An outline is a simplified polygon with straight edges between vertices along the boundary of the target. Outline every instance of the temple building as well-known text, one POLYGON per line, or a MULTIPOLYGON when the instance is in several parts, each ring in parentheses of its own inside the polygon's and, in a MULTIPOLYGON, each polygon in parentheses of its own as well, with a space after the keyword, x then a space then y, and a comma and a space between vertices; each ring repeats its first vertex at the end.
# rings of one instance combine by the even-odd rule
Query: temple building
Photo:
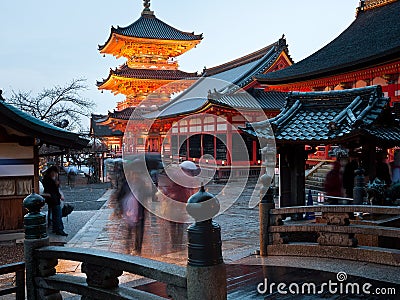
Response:
POLYGON ((259 167, 261 160, 258 143, 241 134, 236 127, 242 126, 247 122, 259 121, 276 116, 284 105, 287 93, 281 92, 266 92, 258 87, 253 79, 255 75, 286 67, 292 64, 285 38, 283 37, 276 42, 245 56, 212 68, 204 70, 201 79, 178 97, 161 107, 155 113, 143 116, 149 118, 155 117, 153 128, 156 133, 162 127, 161 133, 170 132, 166 140, 163 134, 159 135, 159 143, 165 145, 157 150, 175 160, 191 160, 197 163, 202 156, 207 154, 215 158, 216 164, 220 167, 233 165, 238 166, 250 164, 259 167), (201 90, 196 92, 197 85, 202 86, 214 85, 218 86, 218 90, 202 94, 201 90), (243 140, 247 149, 247 153, 243 153, 239 146, 239 140, 243 140))
MULTIPOLYGON (((321 160, 327 159, 330 145, 338 145, 349 149, 362 167, 366 170, 367 179, 374 179, 376 174, 375 165, 377 151, 383 151, 400 145, 399 116, 399 104, 400 44, 399 36, 400 26, 399 17, 400 1, 396 0, 360 1, 355 21, 339 36, 323 48, 301 61, 281 70, 256 76, 256 80, 265 91, 284 91, 290 93, 285 108, 276 118, 270 120, 278 148, 280 176, 280 206, 305 205, 305 178, 304 173, 306 158, 322 145, 326 151, 321 160)), ((268 127, 264 122, 257 122, 242 128, 244 132, 259 139, 272 138, 263 134, 263 129, 268 127)))
POLYGON ((386 149, 396 146, 400 146, 400 122, 393 113, 393 107, 388 106, 390 99, 384 96, 381 86, 370 86, 361 88, 337 91, 317 92, 294 92, 290 93, 283 111, 276 117, 270 120, 252 123, 241 129, 248 134, 259 139, 267 139, 275 138, 279 154, 280 184, 280 206, 300 206, 305 204, 305 165, 307 155, 315 150, 306 150, 305 145, 315 147, 321 144, 337 144, 352 150, 359 164, 366 171, 367 181, 376 178, 377 170, 377 165, 375 161, 377 148, 386 149), (271 124, 273 131, 273 136, 266 130, 271 124), (355 153, 356 148, 359 153, 355 153))
MULTIPOLYGON (((385 96, 390 98, 390 105, 395 107, 394 112, 400 112, 400 88, 399 84, 400 68, 400 24, 399 20, 400 0, 366 0, 361 1, 356 13, 356 17, 352 24, 335 39, 315 53, 285 69, 256 76, 257 83, 266 91, 282 91, 286 92, 297 91, 321 91, 342 90, 376 85, 380 85, 385 96)), ((309 155, 315 159, 314 163, 329 158, 330 145, 324 144, 319 148, 324 150, 309 155)), ((389 153, 389 159, 393 157, 393 148, 389 153)))
POLYGON ((292 91, 324 91, 350 89, 374 85, 381 85, 386 96, 391 98, 391 103, 400 102, 399 76, 400 72, 400 24, 399 20, 400 2, 396 0, 366 0, 360 2, 354 22, 335 39, 318 51, 299 62, 283 70, 256 76, 258 83, 267 90, 292 91))
POLYGON ((122 148, 122 139, 126 124, 118 120, 128 119, 134 110, 141 104, 144 99, 148 99, 150 94, 156 99, 153 103, 146 101, 147 108, 138 108, 144 113, 154 110, 157 103, 169 101, 171 94, 179 92, 190 86, 198 77, 197 73, 188 73, 180 70, 176 57, 190 50, 200 43, 203 36, 181 31, 165 23, 156 17, 154 12, 150 10, 150 0, 145 0, 143 10, 139 19, 126 27, 111 28, 111 32, 108 39, 104 45, 99 46, 100 53, 104 55, 111 54, 117 58, 124 57, 126 62, 114 70, 111 69, 107 78, 97 82, 98 89, 111 91, 114 95, 122 94, 126 97, 124 101, 117 103, 115 110, 108 115, 92 115, 90 132, 93 137, 102 139, 109 149, 112 155, 120 156, 122 148), (157 95, 151 94, 157 91, 157 95))
MULTIPOLYGON (((91 126, 91 134, 104 140, 114 155, 121 155, 123 142, 121 133, 125 133, 128 121, 132 118, 138 120, 134 132, 129 131, 126 135, 130 140, 129 152, 162 152, 171 157, 181 157, 197 160, 203 152, 192 154, 189 140, 186 148, 176 149, 175 141, 184 139, 185 134, 175 133, 170 144, 163 142, 172 126, 184 116, 192 115, 196 122, 205 123, 196 116, 200 113, 227 116, 227 122, 243 126, 246 120, 237 113, 238 108, 248 112, 252 121, 277 115, 283 106, 286 93, 271 93, 260 90, 254 76, 278 70, 289 66, 293 63, 284 37, 265 47, 247 55, 212 68, 205 68, 201 74, 180 72, 175 58, 199 44, 203 36, 180 31, 159 20, 149 8, 149 1, 144 1, 145 7, 140 18, 132 24, 126 27, 112 28, 109 39, 104 45, 99 47, 100 53, 113 55, 117 57, 125 56, 127 62, 115 70, 111 70, 108 78, 98 83, 98 89, 109 90, 116 94, 121 93, 126 95, 126 100, 118 104, 115 110, 107 115, 93 115, 91 126), (211 96, 206 93, 201 94, 201 100, 188 100, 186 95, 206 79, 220 81, 224 84, 211 96), (144 120, 154 115, 158 116, 151 129, 146 128, 144 120), (171 101, 171 94, 177 94, 171 101), (253 101, 258 103, 255 107, 253 101), (176 106, 180 106, 177 112, 176 106), (244 94, 248 91, 249 95, 244 94)), ((214 128, 220 128, 216 132, 225 138, 228 144, 232 144, 232 136, 226 132, 226 124, 218 125, 214 128)), ((257 146, 249 141, 250 160, 255 164, 259 161, 257 146)), ((201 141, 203 133, 210 133, 210 123, 203 127, 196 126, 201 141)), ((219 154, 218 164, 231 164, 231 158, 219 154)), ((212 149, 206 152, 215 153, 218 147, 214 141, 212 149)), ((193 139, 192 146, 196 145, 193 139)))
POLYGON ((126 96, 126 100, 117 104, 118 111, 131 107, 136 107, 150 94, 156 90, 165 101, 169 100, 170 94, 178 92, 190 86, 193 79, 197 78, 197 74, 180 71, 176 58, 186 52, 197 46, 202 41, 202 35, 180 31, 158 19, 150 8, 150 0, 144 0, 144 9, 139 19, 126 27, 111 28, 110 36, 104 45, 99 46, 100 53, 104 55, 109 54, 117 58, 124 57, 127 61, 116 69, 111 70, 107 78, 97 83, 99 90, 108 90, 115 94, 122 94, 126 96), (167 85, 169 83, 178 81, 176 85, 167 85), (168 87, 164 91, 163 86, 168 87))
POLYGON ((161 102, 157 109, 152 111, 145 107, 127 108, 123 110, 111 112, 99 124, 111 126, 115 130, 125 131, 128 121, 135 119, 135 130, 127 130, 125 139, 129 138, 129 148, 124 150, 135 153, 142 152, 159 152, 175 160, 189 159, 196 162, 205 154, 209 154, 215 157, 217 164, 221 166, 246 164, 259 165, 261 160, 257 143, 245 137, 239 137, 239 132, 233 133, 227 124, 231 124, 235 127, 243 125, 249 121, 256 121, 277 115, 283 107, 287 94, 283 92, 266 92, 259 88, 253 78, 256 75, 287 67, 293 63, 288 51, 286 40, 283 36, 277 41, 259 50, 234 60, 212 68, 205 68, 202 74, 193 85, 173 99, 165 104, 161 102), (238 138, 247 139, 248 159, 238 158, 235 163, 234 156, 230 156, 224 144, 230 149, 238 138), (198 91, 208 85, 208 80, 214 88, 218 88, 214 92, 198 91), (150 131, 145 125, 145 120, 150 120, 154 118, 150 131), (215 139, 211 135, 217 135, 220 139, 215 139), (166 136, 171 129, 172 136, 166 136), (179 127, 171 127, 179 123, 179 127), (183 123, 179 122, 184 118, 183 123))
POLYGON ((9 104, 2 98, 0 92, 0 239, 6 239, 7 236, 19 239, 23 237, 23 219, 25 211, 22 205, 23 199, 33 191, 39 194, 39 151, 45 145, 59 148, 59 153, 66 153, 70 149, 83 149, 87 146, 89 141, 76 134, 54 126, 37 119, 9 104))

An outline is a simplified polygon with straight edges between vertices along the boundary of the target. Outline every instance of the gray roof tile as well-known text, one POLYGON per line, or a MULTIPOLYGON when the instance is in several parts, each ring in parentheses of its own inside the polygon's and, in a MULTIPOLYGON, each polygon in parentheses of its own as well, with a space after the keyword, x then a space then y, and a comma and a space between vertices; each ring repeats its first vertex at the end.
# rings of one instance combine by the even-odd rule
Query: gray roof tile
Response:
MULTIPOLYGON (((314 143, 327 142, 333 142, 350 136, 354 134, 362 134, 367 135, 387 143, 400 144, 400 129, 393 117, 386 112, 390 109, 387 105, 390 99, 384 97, 380 86, 369 87, 349 90, 324 92, 294 93, 290 93, 287 102, 286 106, 280 115, 270 120, 277 143, 284 142, 314 143), (354 118, 348 118, 349 111, 353 114, 354 118), (335 128, 330 128, 329 123, 334 123, 335 128), (359 109, 351 111, 351 109, 356 107, 359 109)), ((247 125, 242 130, 256 137, 268 139, 272 137, 269 134, 265 135, 265 122, 258 122, 247 125)))
POLYGON ((108 42, 114 33, 125 36, 130 37, 153 39, 173 40, 186 41, 199 40, 203 39, 202 34, 197 35, 193 33, 185 32, 179 30, 169 25, 155 17, 155 15, 149 14, 143 14, 140 18, 133 23, 128 26, 124 27, 111 28, 111 33, 109 38, 107 42, 103 45, 99 46, 99 50, 102 50, 108 42))
POLYGON ((354 70, 361 67, 369 66, 373 63, 380 63, 389 59, 398 58, 400 54, 400 24, 399 20, 400 0, 390 4, 360 13, 353 23, 335 39, 327 45, 308 57, 299 62, 279 71, 256 76, 261 82, 269 84, 281 84, 295 82, 301 80, 307 80, 324 76, 331 76, 347 70, 354 70))

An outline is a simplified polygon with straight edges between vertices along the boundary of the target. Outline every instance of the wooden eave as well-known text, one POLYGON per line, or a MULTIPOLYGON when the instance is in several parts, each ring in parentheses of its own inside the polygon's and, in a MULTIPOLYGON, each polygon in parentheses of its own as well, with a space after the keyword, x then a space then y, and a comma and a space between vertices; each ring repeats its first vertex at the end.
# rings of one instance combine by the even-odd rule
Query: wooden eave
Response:
POLYGON ((180 49, 180 51, 172 51, 167 55, 171 57, 176 57, 192 49, 198 45, 201 41, 201 39, 197 40, 168 40, 156 39, 133 37, 129 37, 125 36, 115 33, 111 33, 109 38, 107 42, 102 49, 99 50, 101 54, 110 54, 118 58, 122 56, 121 52, 124 47, 126 43, 130 43, 140 45, 160 45, 167 46, 175 48, 181 45, 185 46, 180 49))
POLYGON ((400 46, 398 48, 383 56, 369 57, 368 59, 362 60, 349 64, 323 70, 318 70, 318 72, 313 72, 301 77, 295 76, 289 76, 283 79, 277 78, 278 79, 273 79, 255 78, 260 84, 275 85, 286 85, 310 81, 321 78, 327 78, 341 75, 352 72, 361 71, 368 69, 373 69, 378 67, 389 63, 393 63, 399 61, 400 55, 400 46))

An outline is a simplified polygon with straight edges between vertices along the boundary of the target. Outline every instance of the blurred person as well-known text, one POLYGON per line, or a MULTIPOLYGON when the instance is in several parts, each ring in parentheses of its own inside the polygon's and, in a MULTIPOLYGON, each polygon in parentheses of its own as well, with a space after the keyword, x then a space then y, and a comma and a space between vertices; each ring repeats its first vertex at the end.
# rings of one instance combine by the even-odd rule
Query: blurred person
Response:
POLYGON ((350 160, 345 166, 343 173, 343 188, 345 189, 346 197, 351 198, 353 198, 353 190, 354 186, 355 172, 358 168, 358 164, 356 159, 351 159, 350 160))
POLYGON ((376 178, 380 179, 382 182, 383 180, 386 185, 386 186, 390 186, 392 182, 389 165, 386 163, 387 153, 385 152, 378 152, 376 156, 376 178))
POLYGON ((43 181, 44 193, 48 207, 49 212, 51 216, 52 229, 53 233, 63 236, 67 236, 68 234, 64 232, 64 227, 62 219, 62 215, 61 202, 64 199, 60 191, 60 184, 58 175, 59 173, 57 166, 50 166, 44 174, 43 181))
POLYGON ((195 176, 199 174, 199 169, 193 162, 185 161, 178 166, 170 166, 159 178, 159 187, 162 211, 162 215, 168 219, 169 235, 170 242, 174 250, 183 244, 183 239, 185 224, 186 223, 176 222, 172 220, 181 219, 183 214, 187 212, 181 210, 186 206, 176 205, 165 199, 166 197, 177 202, 186 204, 189 197, 198 191, 199 182, 195 176))
POLYGON ((400 182, 400 150, 396 150, 394 154, 394 160, 391 164, 392 177, 392 181, 393 183, 397 183, 400 182))
POLYGON ((76 177, 78 173, 78 168, 77 170, 76 166, 69 166, 67 170, 67 177, 68 183, 67 181, 68 186, 75 187, 76 177))
POLYGON ((131 253, 131 247, 137 255, 140 255, 142 251, 144 233, 145 215, 145 209, 141 202, 146 201, 146 197, 151 196, 151 189, 142 177, 142 173, 138 170, 134 171, 135 167, 128 167, 128 169, 121 168, 121 171, 119 175, 118 187, 113 194, 115 206, 115 215, 123 219, 127 227, 126 248, 127 253, 131 253))
MULTIPOLYGON (((333 168, 327 174, 324 185, 324 189, 326 193, 327 196, 342 197, 343 197, 343 190, 341 172, 340 174, 341 166, 340 161, 335 161, 333 164, 333 168)), ((333 201, 333 204, 337 204, 337 201, 333 201)))

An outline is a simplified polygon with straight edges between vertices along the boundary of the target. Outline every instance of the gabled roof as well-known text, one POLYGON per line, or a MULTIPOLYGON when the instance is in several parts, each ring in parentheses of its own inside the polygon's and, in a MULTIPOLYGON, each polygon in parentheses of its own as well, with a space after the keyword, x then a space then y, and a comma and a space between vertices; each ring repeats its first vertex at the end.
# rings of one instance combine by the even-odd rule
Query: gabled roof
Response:
POLYGON ((111 32, 109 37, 107 41, 104 45, 99 46, 99 50, 101 50, 108 44, 114 33, 122 36, 131 37, 150 39, 170 40, 189 41, 201 40, 203 38, 202 34, 197 35, 193 33, 185 32, 179 30, 171 26, 160 20, 152 13, 142 13, 141 17, 133 23, 128 26, 124 27, 111 28, 111 32))
POLYGON ((81 149, 87 146, 89 140, 83 138, 78 135, 47 123, 32 116, 11 105, 0 99, 0 123, 5 126, 13 129, 23 134, 28 135, 34 138, 39 138, 41 142, 61 147, 77 149, 81 149))
POLYGON ((136 108, 134 107, 129 107, 124 109, 120 111, 118 111, 114 110, 113 112, 109 112, 108 115, 109 118, 114 118, 118 119, 129 120, 129 119, 136 108))
POLYGON ((259 50, 247 55, 234 60, 212 68, 204 69, 202 76, 226 81, 240 87, 244 87, 245 86, 253 81, 253 77, 266 71, 275 61, 283 50, 288 54, 286 39, 283 37, 278 41, 259 50))
POLYGON ((181 116, 196 112, 197 111, 206 106, 208 102, 208 98, 195 97, 197 98, 191 98, 181 99, 180 101, 174 102, 167 106, 163 106, 160 110, 144 115, 145 119, 154 119, 169 118, 177 116, 181 116))
POLYGON ((109 74, 108 78, 97 82, 97 86, 102 86, 106 82, 107 82, 112 75, 127 78, 147 79, 164 80, 175 81, 173 80, 192 79, 198 77, 197 73, 188 73, 183 71, 177 70, 170 70, 148 69, 135 69, 131 68, 126 64, 125 64, 114 70, 110 70, 110 74, 109 74))
POLYGON ((240 92, 224 94, 217 98, 213 97, 209 97, 209 101, 214 104, 229 107, 240 109, 249 109, 247 110, 256 109, 254 110, 260 109, 272 111, 280 111, 284 106, 288 93, 283 92, 271 91, 266 91, 263 89, 251 89, 246 92, 242 91, 240 92))
POLYGON ((267 122, 260 122, 249 124, 241 130, 251 135, 266 139, 275 138, 277 143, 283 143, 318 144, 327 142, 332 143, 349 140, 355 136, 365 136, 371 140, 391 145, 400 144, 400 128, 398 123, 391 114, 390 109, 387 105, 390 99, 384 97, 380 86, 372 86, 358 89, 324 92, 312 92, 304 93, 294 92, 290 93, 284 110, 276 117, 269 120, 275 136, 271 136, 267 122))
POLYGON ((119 130, 113 130, 107 125, 102 125, 100 124, 103 120, 107 119, 107 115, 98 115, 92 114, 91 119, 91 134, 97 137, 121 136, 123 136, 123 132, 119 130))
POLYGON ((359 12, 357 17, 353 23, 341 34, 337 38, 321 49, 305 59, 282 70, 256 76, 256 78, 259 82, 267 84, 284 84, 314 79, 375 66, 384 63, 399 59, 400 55, 400 24, 399 19, 400 1, 396 1, 380 7, 359 12))
POLYGON ((191 113, 200 112, 210 104, 234 109, 257 110, 261 109, 265 111, 278 111, 282 109, 288 94, 283 92, 268 91, 266 92, 263 90, 253 89, 248 93, 243 91, 235 93, 223 94, 214 93, 209 95, 209 97, 199 97, 182 99, 167 106, 161 107, 159 111, 145 115, 145 117, 150 119, 157 118, 168 118, 190 114, 191 113))
POLYGON ((125 133, 119 130, 113 130, 111 125, 113 122, 122 123, 126 123, 130 120, 142 120, 146 119, 143 116, 155 110, 155 108, 149 107, 129 107, 122 110, 110 112, 106 115, 93 115, 91 120, 92 124, 92 129, 95 130, 95 135, 100 137, 111 136, 121 136, 125 133))

